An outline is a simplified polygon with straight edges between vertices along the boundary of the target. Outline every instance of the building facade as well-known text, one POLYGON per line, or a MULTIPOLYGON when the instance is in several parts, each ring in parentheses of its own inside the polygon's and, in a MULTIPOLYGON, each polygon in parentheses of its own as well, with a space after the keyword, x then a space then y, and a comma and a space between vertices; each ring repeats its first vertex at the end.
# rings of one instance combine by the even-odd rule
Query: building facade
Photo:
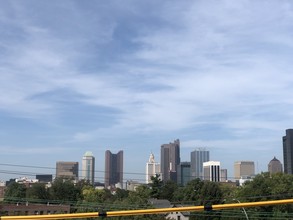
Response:
POLYGON ((121 184, 122 187, 123 185, 123 151, 120 151, 116 154, 111 153, 111 151, 107 150, 105 153, 105 187, 107 188, 111 186, 115 186, 117 184, 121 184))
POLYGON ((204 180, 208 180, 214 182, 220 182, 220 162, 218 161, 208 161, 203 163, 204 175, 204 180))
POLYGON ((93 185, 94 185, 95 175, 95 158, 92 152, 88 151, 84 154, 84 155, 82 159, 82 179, 84 179, 88 181, 93 185))
POLYGON ((190 169, 191 165, 190 162, 182 162, 178 165, 177 170, 177 184, 182 186, 186 186, 187 183, 191 180, 190 175, 190 169))
POLYGON ((162 180, 165 181, 172 180, 175 182, 177 182, 177 167, 180 163, 180 143, 179 138, 172 143, 166 144, 161 145, 161 168, 162 180))
POLYGON ((291 174, 293 174, 293 129, 288 129, 286 130, 286 134, 287 135, 283 136, 283 155, 284 169, 284 173, 291 174))
POLYGON ((210 155, 208 150, 205 149, 207 148, 197 148, 197 149, 191 152, 191 166, 190 168, 191 172, 190 174, 192 179, 194 179, 199 178, 203 180, 203 163, 209 161, 210 159, 210 155))
POLYGON ((79 164, 78 162, 72 162, 58 161, 56 164, 56 177, 59 178, 65 178, 69 179, 78 180, 78 176, 79 164))
POLYGON ((242 177, 250 177, 255 175, 255 166, 253 161, 237 161, 235 162, 234 163, 234 179, 238 180, 242 177))
POLYGON ((281 162, 275 157, 269 162, 268 167, 268 172, 271 174, 278 173, 283 171, 281 162))
POLYGON ((221 169, 220 172, 220 182, 226 182, 228 178, 228 174, 227 169, 221 169))
POLYGON ((146 164, 146 184, 148 184, 152 182, 151 180, 151 176, 152 177, 156 175, 160 175, 160 163, 157 163, 156 164, 154 155, 155 154, 151 153, 148 161, 146 164))

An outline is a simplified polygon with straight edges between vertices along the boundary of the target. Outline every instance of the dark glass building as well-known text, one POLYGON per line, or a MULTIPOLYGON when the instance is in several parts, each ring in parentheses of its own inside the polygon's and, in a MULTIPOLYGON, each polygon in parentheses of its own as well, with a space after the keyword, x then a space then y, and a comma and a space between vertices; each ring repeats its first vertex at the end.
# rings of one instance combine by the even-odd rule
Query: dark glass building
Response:
POLYGON ((41 183, 45 183, 52 182, 53 178, 53 175, 49 174, 38 174, 40 175, 36 175, 36 179, 41 183))
POLYGON ((119 183, 121 184, 121 187, 123 187, 123 151, 120 151, 116 154, 111 153, 111 151, 107 150, 105 153, 105 187, 107 188, 110 186, 114 186, 119 183))
POLYGON ((190 180, 191 179, 190 176, 190 162, 182 162, 178 165, 177 170, 177 183, 182 186, 186 186, 186 185, 190 180))
POLYGON ((293 174, 293 129, 287 129, 286 132, 286 136, 283 136, 283 150, 284 168, 284 173, 291 174, 293 174))
POLYGON ((161 145, 161 167, 162 179, 163 181, 172 180, 175 182, 177 182, 177 167, 180 163, 180 143, 179 139, 178 139, 174 141, 174 143, 165 144, 161 145))

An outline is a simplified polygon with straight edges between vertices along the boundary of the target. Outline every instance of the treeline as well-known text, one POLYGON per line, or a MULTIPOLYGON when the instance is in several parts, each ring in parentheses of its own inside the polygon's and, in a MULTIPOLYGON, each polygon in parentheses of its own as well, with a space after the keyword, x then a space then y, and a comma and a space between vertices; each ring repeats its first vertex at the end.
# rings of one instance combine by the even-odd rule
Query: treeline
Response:
MULTIPOLYGON (((229 184, 218 183, 196 179, 191 181, 185 186, 179 186, 172 181, 162 182, 158 176, 153 177, 151 184, 138 186, 135 191, 129 191, 121 189, 116 189, 114 193, 107 189, 96 189, 84 180, 74 184, 71 180, 57 179, 53 182, 51 187, 47 188, 44 184, 37 183, 28 188, 24 184, 12 183, 7 187, 5 194, 4 202, 8 203, 15 202, 51 203, 58 204, 70 204, 73 212, 111 211, 118 210, 143 209, 155 208, 149 199, 161 199, 170 201, 175 206, 192 206, 244 202, 249 202, 262 201, 293 198, 293 175, 289 175, 281 173, 275 174, 271 176, 267 173, 258 174, 252 181, 247 182, 241 187, 229 184)), ((194 212, 190 213, 190 219, 245 219, 244 210, 251 219, 276 219, 293 218, 293 204, 275 206, 257 207, 244 209, 235 209, 219 211, 194 212)), ((115 217, 115 219, 164 219, 164 215, 150 215, 146 216, 115 217)))

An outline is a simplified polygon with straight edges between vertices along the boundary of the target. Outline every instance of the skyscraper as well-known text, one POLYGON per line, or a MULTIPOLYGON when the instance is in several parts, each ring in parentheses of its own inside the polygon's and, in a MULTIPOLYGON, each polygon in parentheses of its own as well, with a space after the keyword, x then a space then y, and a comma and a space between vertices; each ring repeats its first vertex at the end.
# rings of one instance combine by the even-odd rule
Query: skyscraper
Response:
POLYGON ((157 173, 159 176, 160 172, 160 163, 156 163, 155 160, 154 154, 152 153, 151 152, 148 162, 146 164, 146 182, 147 184, 151 183, 151 177, 156 175, 157 173))
POLYGON ((236 179, 240 179, 242 177, 247 177, 254 176, 255 174, 255 166, 253 161, 237 161, 235 162, 234 163, 234 178, 236 179))
POLYGON ((82 159, 82 178, 88 181, 93 185, 94 184, 95 172, 95 158, 92 153, 92 152, 87 151, 84 155, 82 159))
POLYGON ((177 170, 177 183, 182 186, 184 186, 191 180, 190 175, 190 162, 182 162, 178 165, 177 170))
POLYGON ((59 178, 65 178, 69 179, 78 180, 78 166, 79 166, 78 162, 69 162, 59 161, 57 162, 56 163, 56 177, 59 178))
POLYGON ((192 152, 191 153, 191 165, 190 170, 191 168, 191 178, 193 179, 198 178, 203 179, 203 163, 209 161, 209 151, 204 148, 198 148, 192 152))
POLYGON ((180 163, 180 143, 179 139, 178 139, 174 141, 174 143, 165 144, 161 145, 161 167, 162 179, 163 181, 172 180, 175 182, 177 182, 177 175, 176 170, 177 172, 177 167, 180 163))
POLYGON ((283 150, 284 168, 284 173, 291 174, 293 174, 293 129, 287 129, 286 132, 286 136, 283 136, 283 150))
POLYGON ((204 180, 208 180, 214 182, 220 182, 220 162, 218 161, 208 161, 203 163, 204 175, 204 180))
POLYGON ((123 185, 123 151, 120 151, 116 154, 112 154, 111 151, 107 150, 105 153, 105 187, 107 188, 110 186, 116 186, 114 185, 120 183, 122 187, 123 185))
POLYGON ((275 157, 269 162, 268 167, 268 171, 270 174, 279 173, 277 172, 282 172, 282 165, 280 161, 275 157))

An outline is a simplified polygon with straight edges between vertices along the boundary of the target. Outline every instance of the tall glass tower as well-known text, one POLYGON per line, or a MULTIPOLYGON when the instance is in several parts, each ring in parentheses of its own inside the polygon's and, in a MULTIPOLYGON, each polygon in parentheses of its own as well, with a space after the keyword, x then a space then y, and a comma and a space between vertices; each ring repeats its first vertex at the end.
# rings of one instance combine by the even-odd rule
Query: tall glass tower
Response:
POLYGON ((191 164, 190 169, 191 173, 191 179, 194 179, 199 178, 203 180, 204 175, 203 170, 203 163, 209 161, 210 159, 209 151, 204 148, 197 148, 197 149, 191 152, 191 164))
POLYGON ((88 181, 93 185, 94 184, 95 174, 95 158, 92 153, 93 152, 87 151, 84 155, 82 159, 82 179, 84 179, 88 181))

